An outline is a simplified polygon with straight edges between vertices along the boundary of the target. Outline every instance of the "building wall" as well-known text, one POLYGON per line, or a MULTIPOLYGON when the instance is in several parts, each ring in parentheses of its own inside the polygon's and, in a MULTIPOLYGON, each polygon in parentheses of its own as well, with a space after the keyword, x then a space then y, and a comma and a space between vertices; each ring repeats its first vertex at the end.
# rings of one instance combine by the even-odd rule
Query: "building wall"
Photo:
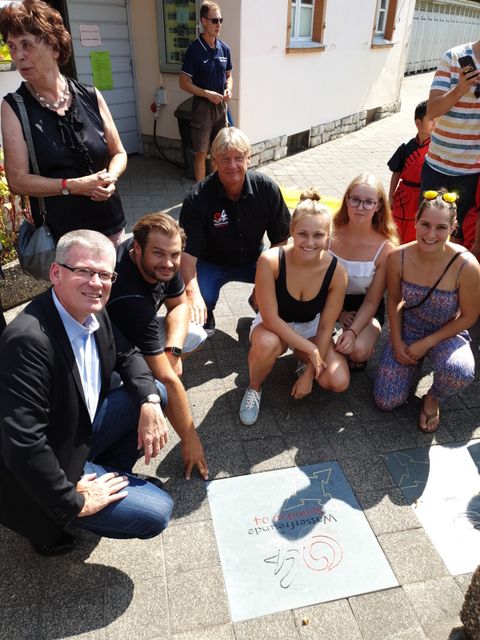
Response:
MULTIPOLYGON (((0 71, 0 96, 3 98, 7 93, 15 91, 20 85, 22 79, 19 73, 15 70, 16 71, 0 71)), ((2 140, 1 131, 0 132, 0 145, 2 144, 2 140)))
MULTIPOLYGON (((234 94, 231 106, 235 124, 243 129, 254 143, 307 130, 318 125, 389 105, 398 99, 415 0, 401 0, 398 5, 393 47, 371 49, 371 42, 376 0, 327 0, 325 39, 326 48, 324 52, 287 54, 285 50, 288 0, 221 0, 223 18, 222 38, 232 47, 234 94)), ((178 88, 178 73, 160 73, 158 54, 156 0, 131 0, 130 7, 140 121, 142 134, 149 136, 153 130, 153 120, 150 110, 154 89, 159 85, 167 89, 168 104, 160 107, 156 136, 178 140, 179 134, 174 112, 177 106, 191 96, 178 88)))
POLYGON ((285 43, 288 2, 276 0, 244 0, 242 4, 241 27, 241 72, 242 76, 239 125, 256 141, 307 130, 313 125, 332 121, 348 115, 375 108, 395 101, 398 97, 403 70, 408 35, 413 13, 414 0, 399 2, 394 38, 395 46, 376 49, 371 48, 372 32, 376 0, 328 0, 327 5, 324 37, 325 51, 289 54, 285 53, 285 43))

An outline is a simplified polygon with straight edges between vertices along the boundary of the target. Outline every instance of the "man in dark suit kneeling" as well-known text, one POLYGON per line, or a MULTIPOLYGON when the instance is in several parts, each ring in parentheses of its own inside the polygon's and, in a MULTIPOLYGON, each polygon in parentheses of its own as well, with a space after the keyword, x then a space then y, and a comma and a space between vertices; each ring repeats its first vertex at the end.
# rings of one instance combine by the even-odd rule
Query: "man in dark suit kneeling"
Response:
POLYGON ((64 528, 68 525, 83 528, 113 538, 147 538, 157 535, 168 525, 173 505, 171 497, 153 484, 132 475, 132 467, 143 452, 146 464, 157 455, 167 441, 167 429, 162 410, 167 398, 162 386, 156 383, 142 356, 130 346, 112 326, 104 309, 114 280, 115 250, 110 241, 97 231, 80 230, 67 233, 60 239, 50 273, 52 288, 32 301, 4 331, 0 340, 0 522, 29 539, 37 552, 43 555, 56 555, 73 549, 74 537, 64 528), (118 371, 124 384, 111 388, 111 373, 118 371))

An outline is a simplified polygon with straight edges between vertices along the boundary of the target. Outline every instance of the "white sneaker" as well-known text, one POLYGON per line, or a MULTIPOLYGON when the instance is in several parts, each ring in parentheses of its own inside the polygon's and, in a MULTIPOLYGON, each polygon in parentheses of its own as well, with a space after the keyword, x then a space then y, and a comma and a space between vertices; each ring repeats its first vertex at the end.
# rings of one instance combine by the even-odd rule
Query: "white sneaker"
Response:
POLYGON ((259 413, 262 391, 258 392, 251 388, 247 388, 247 389, 242 400, 239 412, 239 416, 242 423, 247 426, 251 426, 257 421, 259 413))

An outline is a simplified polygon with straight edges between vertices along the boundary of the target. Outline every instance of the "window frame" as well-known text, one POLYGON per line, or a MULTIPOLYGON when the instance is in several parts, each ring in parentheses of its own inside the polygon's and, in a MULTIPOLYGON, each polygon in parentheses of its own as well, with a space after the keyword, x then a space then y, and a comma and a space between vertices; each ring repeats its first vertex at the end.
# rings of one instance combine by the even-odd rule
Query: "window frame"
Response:
POLYGON ((377 0, 375 10, 372 32, 372 48, 379 48, 387 46, 393 46, 393 37, 395 29, 395 23, 398 4, 398 0, 387 0, 388 4, 386 8, 384 17, 385 23, 383 32, 377 29, 382 9, 381 4, 383 0, 377 0))
POLYGON ((291 36, 291 39, 302 42, 303 41, 309 42, 313 40, 313 25, 315 9, 315 4, 314 0, 310 0, 310 4, 304 0, 290 0, 290 4, 291 10, 295 2, 296 8, 296 17, 295 22, 298 24, 294 25, 291 25, 291 31, 294 31, 295 26, 298 28, 300 25, 300 17, 302 9, 311 9, 310 29, 309 30, 310 32, 308 36, 291 36))
MULTIPOLYGON (((157 20, 157 28, 159 55, 160 72, 173 73, 181 73, 182 61, 176 62, 167 62, 167 37, 165 23, 165 15, 164 6, 168 0, 156 0, 157 20)), ((188 43, 190 44, 198 37, 199 33, 200 11, 201 0, 192 0, 195 4, 195 37, 188 43)))
POLYGON ((316 52, 325 50, 325 44, 323 44, 324 34, 326 26, 325 20, 327 0, 313 0, 312 5, 313 10, 312 23, 312 33, 311 38, 304 37, 298 38, 293 38, 291 34, 292 32, 292 26, 291 22, 292 16, 292 0, 287 0, 288 13, 287 14, 286 53, 297 53, 316 52))

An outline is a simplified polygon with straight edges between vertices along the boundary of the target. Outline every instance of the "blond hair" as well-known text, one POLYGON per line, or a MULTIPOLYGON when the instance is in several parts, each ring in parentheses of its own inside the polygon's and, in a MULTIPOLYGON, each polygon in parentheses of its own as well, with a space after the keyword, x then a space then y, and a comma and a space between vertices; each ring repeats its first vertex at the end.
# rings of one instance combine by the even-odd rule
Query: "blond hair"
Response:
POLYGON ((348 213, 348 199, 352 191, 355 186, 365 184, 372 187, 376 190, 379 203, 379 207, 372 219, 372 226, 376 231, 395 244, 399 244, 397 229, 391 213, 390 205, 383 186, 379 178, 369 172, 364 172, 354 178, 348 186, 341 203, 340 207, 333 218, 333 228, 337 229, 347 224, 349 220, 348 213))
POLYGON ((290 227, 290 232, 292 233, 296 225, 303 217, 308 215, 313 216, 317 216, 321 215, 326 217, 328 221, 329 232, 331 232, 332 223, 332 219, 330 211, 327 206, 321 203, 321 194, 316 188, 312 187, 305 190, 300 194, 300 199, 292 215, 290 227))
POLYGON ((213 161, 222 153, 226 151, 235 151, 250 156, 251 148, 250 143, 247 137, 240 129, 233 127, 227 127, 221 129, 213 141, 210 154, 213 161))

